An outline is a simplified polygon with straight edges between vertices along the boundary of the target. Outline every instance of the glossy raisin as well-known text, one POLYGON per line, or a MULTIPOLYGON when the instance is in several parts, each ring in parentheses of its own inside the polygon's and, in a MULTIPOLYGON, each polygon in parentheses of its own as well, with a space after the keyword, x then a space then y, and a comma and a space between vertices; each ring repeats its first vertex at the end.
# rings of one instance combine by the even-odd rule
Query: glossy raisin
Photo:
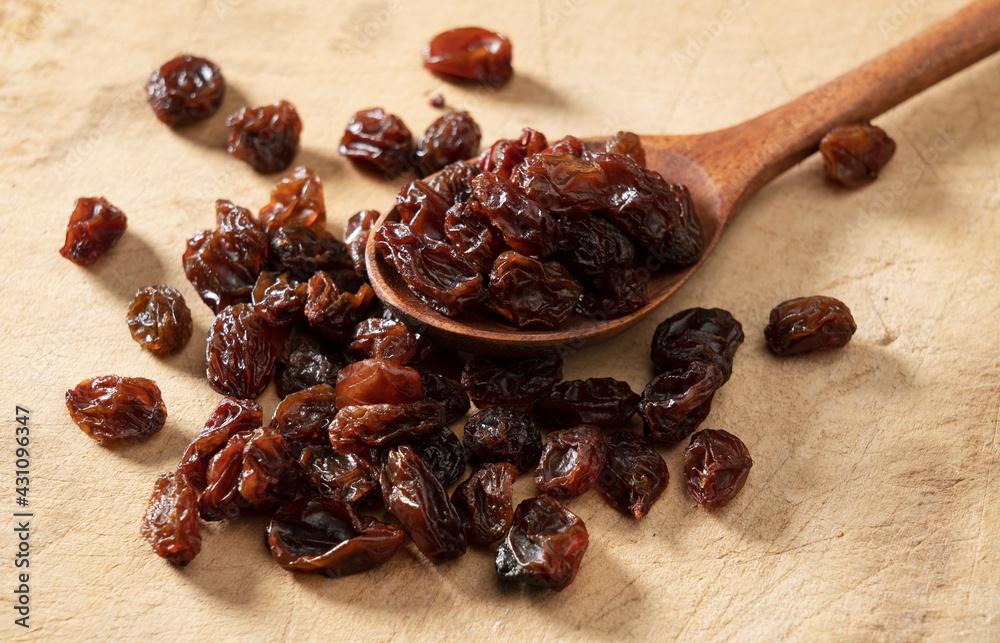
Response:
POLYGON ((595 155, 590 153, 582 141, 574 136, 570 135, 552 143, 540 153, 551 155, 567 155, 581 159, 592 160, 595 155))
POLYGON ((513 74, 512 61, 512 46, 509 39, 503 33, 490 31, 479 27, 464 27, 443 32, 437 35, 423 48, 424 67, 441 76, 478 81, 484 85, 499 86, 508 81, 513 74))
POLYGON ((83 432, 94 440, 114 443, 140 441, 148 438, 160 430, 164 425, 167 415, 160 390, 151 379, 105 375, 86 380, 66 392, 66 404, 71 418, 83 432))
POLYGON ((605 146, 605 151, 608 153, 620 154, 628 157, 641 166, 646 166, 646 158, 644 149, 639 136, 631 132, 619 131, 615 136, 607 140, 605 146))
POLYGON ((239 481, 239 492, 255 509, 270 509, 295 497, 299 478, 302 472, 293 453, 282 435, 272 427, 264 427, 254 431, 247 439, 243 452, 243 467, 239 481))
POLYGON ((469 418, 464 427, 463 443, 473 462, 508 462, 514 464, 521 473, 534 469, 538 464, 542 449, 541 435, 535 423, 527 413, 510 407, 489 407, 478 412, 469 418))
POLYGON ((359 502, 379 492, 379 470, 362 454, 342 454, 330 445, 317 446, 309 445, 301 451, 298 461, 313 492, 342 502, 353 503, 359 502))
POLYGON ((209 383, 219 393, 239 398, 255 398, 263 392, 270 381, 277 357, 277 352, 272 341, 272 329, 251 304, 238 304, 224 309, 217 315, 208 335, 206 347, 206 372, 209 383))
POLYGON ((329 272, 321 271, 313 275, 308 282, 307 299, 305 309, 305 313, 311 327, 321 332, 334 342, 340 342, 349 337, 354 326, 366 317, 377 302, 374 292, 369 285, 363 284, 356 293, 342 292, 329 272))
POLYGON ((445 489, 418 453, 408 444, 392 448, 388 453, 381 479, 383 499, 386 507, 399 521, 420 551, 432 561, 441 562, 456 558, 466 552, 467 542, 460 518, 445 489))
POLYGON ((133 339, 144 349, 160 357, 168 356, 181 351, 191 337, 193 328, 191 313, 182 296, 177 290, 166 285, 144 287, 136 293, 129 305, 126 315, 126 321, 133 339))
POLYGON ((312 333, 297 327, 293 327, 276 362, 275 379, 277 392, 280 397, 285 397, 297 391, 321 384, 336 385, 338 373, 343 364, 338 351, 328 346, 326 342, 312 333))
POLYGON ((837 127, 827 133, 819 143, 819 147, 827 174, 832 179, 849 188, 858 188, 873 182, 883 167, 891 160, 896 148, 895 142, 880 128, 867 123, 837 127))
POLYGON ((413 150, 413 138, 410 131, 399 117, 376 107, 356 112, 348 122, 339 145, 340 154, 358 163, 392 177, 399 176, 410 170, 413 150))
POLYGON ((583 521, 548 495, 525 500, 519 504, 514 513, 511 527, 497 551, 496 568, 501 577, 508 580, 524 582, 561 591, 570 585, 576 577, 580 564, 589 544, 589 536, 583 521))
POLYGON ((322 498, 302 498, 282 506, 274 515, 267 528, 267 543, 276 562, 287 570, 322 574, 329 577, 341 577, 358 573, 378 567, 393 556, 405 538, 404 532, 400 527, 360 514, 349 504, 332 499, 322 498))
POLYGON ((253 288, 260 273, 268 264, 268 238, 258 227, 249 210, 225 200, 217 200, 216 205, 217 229, 201 231, 188 239, 183 259, 185 274, 203 301, 216 313, 228 306, 250 301, 253 288))
POLYGON ((658 499, 669 482, 669 473, 666 464, 649 438, 632 432, 618 431, 606 436, 607 452, 605 467, 598 479, 596 488, 614 508, 626 515, 642 519, 658 499))
POLYGON ((218 452, 210 460, 206 473, 207 484, 200 500, 200 516, 205 521, 217 521, 237 518, 243 510, 251 505, 239 494, 239 481, 243 466, 243 452, 250 432, 234 434, 218 452))
POLYGON ((460 439, 447 426, 441 425, 430 430, 429 434, 421 440, 412 444, 436 477, 444 487, 448 487, 456 483, 465 472, 466 462, 465 450, 460 439))
POLYGON ((505 179, 510 179, 514 169, 530 155, 543 152, 547 149, 548 143, 544 134, 530 128, 523 128, 520 139, 500 139, 480 155, 477 165, 480 172, 492 172, 505 179))
POLYGON ((153 492, 146 509, 140 531, 153 548, 156 554, 179 566, 187 565, 200 551, 202 539, 200 534, 198 493, 190 483, 184 474, 178 471, 161 475, 155 483, 153 492))
POLYGON ((325 430, 337 413, 335 389, 328 384, 320 384, 291 394, 284 398, 275 409, 270 426, 289 440, 311 439, 325 435, 325 430))
POLYGON ((286 326, 304 319, 304 312, 307 294, 307 283, 292 279, 288 273, 279 273, 271 271, 262 271, 258 277, 251 295, 251 301, 256 310, 267 323, 275 327, 286 326))
POLYGON ((710 411, 714 394, 723 383, 722 373, 714 366, 706 362, 695 361, 688 364, 686 368, 662 373, 649 382, 643 393, 638 412, 643 419, 645 433, 660 445, 672 446, 690 435, 704 420, 710 411))
POLYGON ((380 215, 378 211, 372 210, 361 210, 350 217, 345 226, 344 235, 344 242, 347 248, 356 272, 360 275, 366 275, 365 256, 365 251, 371 229, 380 215))
POLYGON ((779 355, 797 354, 841 348, 847 344, 858 328, 849 308, 841 301, 831 297, 813 296, 784 301, 771 310, 769 323, 764 330, 764 335, 771 351, 779 355))
POLYGON ((126 215, 103 197, 77 199, 67 227, 64 246, 59 250, 62 256, 80 266, 88 266, 113 247, 125 232, 127 227, 126 215))
POLYGON ((561 380, 563 360, 556 352, 533 357, 523 358, 499 358, 480 356, 468 361, 462 371, 462 384, 476 406, 481 408, 494 405, 520 406, 532 403, 544 392, 561 380))
POLYGON ((636 412, 641 397, 633 391, 628 383, 611 378, 590 378, 585 380, 575 380, 563 382, 541 395, 535 404, 534 411, 539 420, 557 429, 565 429, 585 424, 606 428, 613 428, 625 425, 636 412))
POLYGON ((746 445, 737 437, 725 431, 705 429, 692 436, 691 441, 684 453, 685 464, 684 473, 686 486, 691 496, 697 503, 710 509, 720 508, 733 499, 743 487, 753 463, 746 445))
POLYGON ((543 153, 529 156, 516 168, 511 177, 511 182, 518 186, 528 198, 547 210, 554 212, 570 212, 581 213, 601 209, 607 201, 609 186, 602 167, 594 161, 563 153, 543 153))
POLYGON ((372 358, 353 363, 341 369, 338 375, 336 387, 338 408, 353 406, 385 403, 390 404, 405 404, 424 400, 424 391, 419 372, 414 369, 386 359, 372 358))
POLYGON ((630 238, 606 219, 591 213, 563 214, 559 221, 561 236, 557 251, 553 258, 559 261, 575 276, 595 276, 614 268, 624 268, 631 265, 636 255, 635 247, 630 238))
POLYGON ((501 315, 520 330, 549 330, 561 326, 572 314, 583 291, 583 287, 562 264, 555 261, 541 261, 510 250, 498 255, 490 273, 488 291, 490 309, 501 315))
POLYGON ((449 424, 463 417, 469 410, 471 405, 469 397, 462 385, 458 382, 438 373, 427 371, 420 374, 427 400, 441 404, 445 412, 445 422, 449 424))
POLYGON ((292 277, 301 281, 307 281, 316 273, 322 271, 334 272, 353 268, 353 262, 345 245, 322 228, 311 227, 293 223, 280 228, 270 238, 270 253, 278 270, 289 272, 292 277))
POLYGON ((182 456, 178 468, 196 489, 204 489, 207 483, 206 470, 212 458, 229 440, 232 436, 241 433, 251 433, 262 426, 262 408, 253 400, 241 400, 230 397, 226 397, 220 402, 194 440, 188 446, 182 456))
POLYGON ((456 204, 447 210, 444 221, 444 231, 447 239, 479 272, 489 272, 498 256, 509 248, 499 231, 491 225, 489 217, 480 202, 473 201, 456 204))
POLYGON ((317 174, 309 167, 297 166, 290 176, 284 178, 274 187, 269 204, 261 209, 259 216, 260 228, 271 237, 279 228, 293 223, 322 230, 327 222, 322 183, 317 174))
POLYGON ((408 363, 416 354, 418 347, 417 337, 402 322, 381 318, 369 318, 358 323, 349 337, 343 353, 350 359, 382 358, 392 360, 404 365, 408 363))
POLYGON ((584 290, 576 304, 575 311, 579 314, 593 320, 615 319, 635 312, 649 303, 648 286, 644 271, 627 268, 611 268, 604 272, 585 280, 584 290))
POLYGON ((679 312, 660 323, 654 332, 651 347, 651 357, 656 373, 681 368, 694 361, 706 361, 718 367, 726 380, 730 377, 735 353, 744 340, 742 325, 728 312, 722 309, 691 308, 679 312))
POLYGON ((443 169, 452 163, 469 159, 477 154, 481 139, 481 132, 479 126, 468 113, 463 111, 449 113, 437 118, 416 143, 414 155, 418 173, 423 177, 443 169))
POLYGON ((472 181, 479 172, 474 164, 466 162, 456 162, 447 166, 438 173, 426 179, 425 183, 433 190, 442 196, 453 205, 459 203, 467 201, 472 197, 473 192, 472 181))
POLYGON ((407 184, 397 195, 397 207, 402 223, 407 225, 413 233, 428 240, 442 241, 446 238, 444 229, 446 212, 451 204, 445 197, 434 190, 425 181, 417 180, 407 184))
POLYGON ((225 94, 226 84, 219 67, 207 59, 187 54, 181 54, 162 65, 151 74, 145 85, 147 98, 157 118, 162 122, 172 127, 184 125, 202 120, 215 113, 221 105, 225 94))
POLYGON ((371 404, 360 406, 343 406, 328 427, 330 442, 340 453, 363 453, 370 447, 386 447, 404 443, 415 443, 427 438, 436 429, 444 425, 444 415, 442 406, 432 402, 420 401, 403 404, 371 404))
POLYGON ((235 158, 245 161, 258 172, 267 173, 282 171, 288 168, 298 152, 302 124, 294 105, 284 100, 262 107, 244 107, 227 118, 226 124, 230 131, 227 152, 235 158))
POLYGON ((467 539, 470 544, 486 547, 491 545, 503 537, 510 528, 513 518, 513 483, 519 475, 515 466, 509 463, 483 463, 475 467, 469 477, 458 486, 452 495, 452 500, 462 520, 467 539))
POLYGON ((549 432, 534 478, 540 492, 556 498, 567 499, 578 497, 592 488, 597 481, 604 467, 607 454, 607 445, 598 427, 582 425, 573 428, 549 432))
POLYGON ((557 221, 539 205, 525 196, 509 181, 495 174, 479 174, 473 181, 474 194, 485 210, 492 224, 499 229, 506 243, 513 249, 522 254, 541 259, 548 257, 556 250, 559 242, 559 230, 557 221))

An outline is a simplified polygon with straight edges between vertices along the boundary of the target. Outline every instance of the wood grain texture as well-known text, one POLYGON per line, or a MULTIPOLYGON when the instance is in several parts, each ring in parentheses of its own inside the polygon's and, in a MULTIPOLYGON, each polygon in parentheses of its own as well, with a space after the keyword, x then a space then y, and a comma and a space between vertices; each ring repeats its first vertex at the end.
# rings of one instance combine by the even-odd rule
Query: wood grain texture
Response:
MULTIPOLYGON (((278 176, 261 177, 223 152, 224 116, 176 133, 154 119, 140 92, 148 72, 183 49, 218 61, 231 86, 222 111, 285 97, 295 103, 304 121, 302 162, 322 176, 334 233, 357 210, 389 203, 399 185, 362 175, 335 153, 343 125, 355 110, 381 104, 419 132, 439 114, 426 101, 440 91, 451 106, 472 112, 487 140, 514 135, 528 124, 554 137, 617 131, 692 133, 724 128, 776 107, 902 41, 965 5, 964 1, 707 0, 636 3, 588 0, 294 3, 230 0, 148 3, 9 1, 0 5, 4 74, 0 76, 2 233, 0 409, 5 415, 0 472, 0 505, 8 516, 13 499, 11 416, 16 403, 32 409, 32 631, 18 631, 5 598, 0 636, 17 640, 131 639, 370 640, 450 639, 987 640, 1000 639, 1000 567, 994 555, 1000 518, 997 429, 1000 424, 999 292, 1000 59, 991 58, 933 88, 876 120, 898 141, 896 156, 875 184, 855 192, 825 182, 818 158, 810 157, 755 196, 702 268, 661 310, 660 319, 689 306, 724 306, 742 320, 748 338, 705 426, 730 430, 747 442, 756 463, 741 497, 714 515, 695 507, 680 485, 681 449, 662 451, 674 478, 661 500, 641 523, 622 518, 591 493, 569 504, 587 523, 592 543, 575 584, 561 594, 500 587, 488 552, 475 551, 454 562, 434 567, 410 546, 373 573, 337 580, 289 575, 274 564, 262 542, 262 518, 206 527, 203 554, 182 571, 153 556, 137 529, 156 475, 172 467, 219 399, 205 383, 203 341, 212 317, 183 276, 179 260, 188 235, 212 225, 216 197, 259 210, 278 176), (65 389, 102 372, 150 377, 160 384, 169 413, 165 429, 145 444, 113 449, 94 444, 68 420, 63 401, 65 389), (514 41, 515 78, 499 91, 450 86, 420 68, 419 47, 438 30, 475 23, 506 31, 514 41), (760 335, 771 305, 807 293, 833 295, 852 306, 860 330, 843 352, 792 359, 771 357, 760 335), (162 361, 141 352, 126 332, 123 310, 136 289, 156 282, 178 287, 193 308, 196 334, 182 354, 162 361), (129 216, 129 231, 112 252, 87 270, 58 256, 73 201, 102 194, 129 216)), ((612 340, 570 355, 564 377, 615 376, 640 390, 651 376, 647 347, 658 318, 649 318, 612 340)), ((14 534, 0 520, 0 560, 11 560, 14 534)), ((9 598, 15 569, 0 573, 0 588, 9 598)), ((268 415, 278 401, 270 389, 260 400, 268 415)), ((520 498, 534 492, 526 476, 515 487, 520 498)))

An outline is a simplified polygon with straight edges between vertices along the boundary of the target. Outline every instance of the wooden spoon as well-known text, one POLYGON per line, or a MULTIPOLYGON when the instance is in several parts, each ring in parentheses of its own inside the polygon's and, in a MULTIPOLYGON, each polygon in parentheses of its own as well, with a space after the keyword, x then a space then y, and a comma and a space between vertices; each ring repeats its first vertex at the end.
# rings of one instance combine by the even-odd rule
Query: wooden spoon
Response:
MULTIPOLYGON (((486 315, 470 312, 451 319, 430 309, 412 293, 393 268, 376 252, 373 232, 366 248, 366 264, 371 285, 386 306, 413 327, 444 345, 473 352, 496 355, 525 355, 547 350, 576 349, 617 335, 653 312, 705 262, 724 231, 751 196, 777 176, 816 151, 820 138, 836 126, 870 120, 923 90, 1000 49, 1000 0, 979 0, 878 57, 787 104, 741 124, 718 131, 692 135, 641 136, 649 166, 670 181, 687 184, 705 232, 705 250, 699 262, 685 269, 654 272, 649 284, 649 304, 627 316, 604 321, 573 315, 566 324, 552 331, 520 331, 486 315)), ((389 220, 399 220, 394 207, 376 221, 374 230, 389 220)))

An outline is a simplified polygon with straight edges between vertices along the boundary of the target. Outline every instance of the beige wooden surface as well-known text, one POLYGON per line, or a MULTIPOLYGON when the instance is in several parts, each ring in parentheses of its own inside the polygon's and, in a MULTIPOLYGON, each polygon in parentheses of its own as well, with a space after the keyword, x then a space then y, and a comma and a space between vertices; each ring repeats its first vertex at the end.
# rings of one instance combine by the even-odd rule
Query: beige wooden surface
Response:
MULTIPOLYGON (((531 125, 550 135, 699 132, 738 122, 786 101, 900 41, 963 5, 965 0, 747 0, 416 2, 397 0, 297 3, 221 0, 134 3, 6 0, 0 4, 3 72, 0 76, 0 259, 0 355, 0 638, 175 640, 651 639, 726 640, 999 640, 998 478, 998 169, 1000 157, 1000 59, 990 59, 901 106, 878 121, 898 141, 897 155, 874 186, 849 193, 826 184, 814 156, 760 193, 733 225, 709 262, 657 316, 613 341, 575 354, 566 362, 565 377, 615 376, 640 390, 651 376, 647 345, 658 320, 688 306, 722 306, 742 320, 748 337, 705 425, 741 435, 756 461, 745 490, 728 508, 710 515, 693 504, 681 486, 682 449, 663 450, 674 480, 647 518, 638 523, 617 515, 593 492, 569 504, 587 523, 592 541, 575 584, 562 593, 502 588, 496 581, 490 553, 478 551, 436 567, 409 545, 377 571, 339 580, 289 574, 275 565, 262 541, 263 519, 206 526, 203 553, 184 570, 153 556, 137 528, 155 477, 172 466, 220 398, 205 383, 203 341, 211 316, 181 272, 184 239, 213 223, 213 201, 222 197, 259 210, 279 176, 262 176, 224 154, 224 115, 244 105, 291 99, 304 119, 302 162, 324 179, 331 231, 362 207, 384 208, 399 185, 360 175, 335 151, 345 122, 356 109, 378 105, 398 114, 418 133, 438 115, 427 100, 441 91, 451 107, 471 110, 489 141, 531 125), (104 372, 151 377, 161 385, 169 414, 165 429, 146 443, 112 450, 89 440, 69 421, 62 398, 67 387, 104 372), (506 31, 514 42, 516 76, 498 92, 448 85, 421 69, 420 46, 438 31, 470 23, 506 31), (219 62, 230 86, 221 114, 177 133, 155 121, 140 92, 148 72, 181 50, 219 62), (782 361, 766 352, 761 333, 771 306, 787 298, 810 294, 836 295, 852 307, 860 329, 848 349, 782 361), (181 355, 162 361, 140 351, 124 326, 124 308, 137 287, 168 282, 182 292, 194 310, 195 335, 181 355), (14 405, 32 410, 31 630, 13 625, 14 405), (114 251, 86 270, 57 255, 75 198, 102 195, 128 213, 129 231, 114 251)), ((268 415, 277 401, 271 389, 260 399, 268 415)), ((518 498, 534 492, 529 478, 517 484, 518 498)))

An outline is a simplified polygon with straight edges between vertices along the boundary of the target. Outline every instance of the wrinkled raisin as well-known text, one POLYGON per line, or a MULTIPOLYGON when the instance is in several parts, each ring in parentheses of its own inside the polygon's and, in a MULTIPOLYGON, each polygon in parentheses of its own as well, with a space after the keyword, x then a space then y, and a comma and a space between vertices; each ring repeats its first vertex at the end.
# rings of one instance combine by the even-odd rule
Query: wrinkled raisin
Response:
POLYGON ((281 354, 276 361, 275 380, 278 395, 283 398, 299 390, 322 384, 336 385, 338 373, 343 364, 338 352, 327 346, 326 342, 308 331, 294 326, 285 341, 281 354))
POLYGON ((591 213, 563 214, 559 221, 561 236, 557 251, 553 258, 559 261, 576 276, 590 276, 599 275, 610 269, 628 267, 634 260, 636 253, 634 244, 624 233, 606 219, 591 213))
POLYGON ((386 359, 372 358, 353 363, 341 369, 338 375, 336 387, 338 409, 350 406, 386 403, 387 404, 404 404, 424 400, 424 391, 419 372, 414 369, 386 359))
POLYGON ((509 39, 503 33, 490 31, 479 27, 464 27, 443 32, 437 35, 423 48, 424 67, 443 76, 477 81, 485 85, 499 86, 508 81, 513 74, 512 61, 512 46, 509 39))
POLYGON ((314 491, 322 495, 342 502, 353 503, 359 502, 377 492, 379 488, 379 474, 377 468, 362 454, 341 454, 330 445, 318 446, 309 445, 302 450, 299 459, 299 463, 314 491))
POLYGON ((465 471, 466 459, 464 448, 460 439, 446 426, 440 425, 430 430, 427 436, 412 445, 424 460, 430 469, 445 488, 457 483, 465 471))
POLYGON ((480 408, 495 405, 506 405, 519 406, 531 403, 562 378, 562 359, 556 352, 527 358, 497 358, 481 356, 468 361, 462 371, 462 384, 476 406, 480 408))
POLYGON ((199 500, 197 492, 183 473, 177 472, 162 474, 156 482, 141 525, 141 533, 151 545, 156 554, 179 566, 187 565, 201 550, 201 541, 199 518, 199 500))
POLYGON ((432 189, 429 184, 421 180, 417 180, 407 184, 397 195, 397 207, 402 223, 408 226, 413 233, 428 240, 441 241, 445 239, 444 228, 445 216, 450 204, 443 196, 432 189))
POLYGON ((600 165, 591 160, 563 153, 541 153, 530 156, 516 168, 511 177, 512 183, 518 185, 526 196, 543 208, 553 212, 571 212, 580 213, 601 209, 607 201, 608 182, 600 165))
POLYGON ((425 176, 443 169, 449 164, 471 158, 478 152, 482 134, 478 125, 467 112, 453 112, 444 115, 435 120, 417 142, 414 153, 416 166, 419 174, 425 176))
POLYGON ((267 173, 282 171, 290 166, 299 149, 299 142, 302 124, 294 105, 283 100, 270 105, 259 107, 245 107, 228 117, 226 123, 230 130, 228 142, 228 153, 237 159, 245 161, 258 172, 267 173))
POLYGON ((435 372, 422 372, 421 379, 427 400, 441 404, 445 412, 445 422, 449 424, 464 416, 470 410, 470 398, 460 383, 435 372))
POLYGON ((645 152, 639 136, 631 132, 619 131, 615 136, 607 140, 605 146, 605 151, 608 153, 620 154, 628 157, 641 166, 646 166, 646 161, 645 152))
POLYGON ((224 446, 210 460, 206 473, 207 484, 200 500, 200 517, 208 522, 236 518, 249 504, 239 493, 239 480, 243 467, 243 452, 250 433, 238 433, 231 436, 224 446))
POLYGON ((151 74, 145 85, 148 100, 155 114, 160 121, 172 127, 176 127, 202 120, 215 113, 221 105, 225 94, 226 84, 219 67, 207 59, 186 54, 182 54, 163 64, 151 74))
POLYGON ((147 439, 163 427, 167 414, 159 388, 151 379, 105 375, 86 380, 66 392, 66 403, 71 419, 91 438, 98 441, 129 442, 147 439))
POLYGON ((307 281, 316 273, 322 271, 334 272, 353 268, 353 263, 345 245, 324 229, 292 223, 281 227, 270 238, 270 252, 277 269, 290 272, 292 277, 301 281, 307 281))
POLYGON ((523 128, 520 139, 503 139, 499 140, 481 154, 477 162, 478 168, 481 172, 492 172, 505 179, 510 179, 513 171, 524 159, 533 154, 545 151, 548 145, 547 139, 542 133, 530 128, 523 128))
POLYGON ((471 163, 463 162, 456 162, 447 166, 437 174, 427 178, 426 183, 430 188, 442 196, 453 205, 459 203, 467 201, 472 197, 473 192, 472 181, 478 173, 477 167, 471 163))
POLYGON ((583 521, 554 499, 546 495, 522 501, 515 510, 511 528, 498 549, 496 559, 496 568, 501 577, 510 580, 524 582, 560 591, 569 586, 576 576, 581 562, 589 544, 589 536, 583 521))
POLYGON ((508 245, 519 253, 541 259, 549 256, 555 251, 559 241, 559 230, 557 221, 539 205, 524 195, 509 181, 495 174, 480 174, 472 180, 474 194, 485 210, 492 224, 499 229, 508 245))
POLYGON ((574 428, 549 432, 534 479, 541 492, 547 495, 564 499, 574 498, 583 494, 594 486, 605 465, 607 446, 604 438, 596 426, 582 425, 574 428))
POLYGON ((402 322, 381 318, 370 318, 357 323, 344 348, 344 353, 349 359, 384 358, 405 365, 415 356, 418 348, 417 338, 402 322))
POLYGON ((691 308, 679 312, 660 323, 655 330, 651 344, 651 357, 656 373, 681 368, 694 361, 705 361, 718 367, 726 380, 730 377, 735 353, 744 340, 742 325, 728 312, 722 309, 691 308))
POLYGON ((182 296, 177 290, 165 285, 158 285, 141 288, 133 297, 126 314, 126 319, 132 338, 144 349, 160 357, 168 356, 181 351, 192 335, 192 320, 191 313, 182 296))
POLYGON ((127 222, 125 214, 103 197, 77 199, 67 227, 64 246, 59 250, 62 256, 80 266, 90 265, 117 243, 126 230, 127 222))
POLYGON ((463 443, 473 462, 509 462, 515 465, 522 474, 537 467, 542 450, 541 434, 528 413, 509 407, 489 407, 478 412, 467 420, 464 428, 463 443))
POLYGON ((509 248, 499 231, 491 225, 489 217, 481 203, 472 201, 455 204, 447 210, 444 220, 444 233, 449 242, 480 272, 489 272, 498 256, 509 248))
POLYGON ((307 283, 291 279, 288 273, 278 273, 270 271, 262 271, 259 276, 252 292, 251 300, 256 310, 267 323, 273 326, 286 326, 304 318, 304 312, 307 294, 307 283))
POLYGON ((613 507, 627 516, 633 516, 637 519, 643 518, 660 496, 669 482, 669 473, 666 464, 647 437, 627 431, 617 431, 606 436, 607 454, 605 466, 598 479, 597 489, 613 507))
POLYGON ((498 256, 489 275, 488 291, 491 309, 504 317, 520 330, 547 330, 556 328, 564 323, 572 314, 583 291, 583 287, 562 264, 555 261, 543 261, 509 250, 498 256))
POLYGON ((361 210, 350 217, 345 226, 344 235, 344 242, 347 248, 357 274, 366 276, 365 251, 371 229, 380 215, 378 211, 372 210, 361 210))
POLYGON ((468 478, 457 487, 452 495, 452 500, 462 520, 467 539, 470 544, 486 547, 494 543, 505 535, 510 528, 513 518, 513 489, 512 485, 519 473, 513 464, 504 463, 484 463, 476 466, 468 478))
POLYGON ((385 447, 405 443, 414 443, 423 440, 444 423, 444 415, 442 406, 432 402, 419 401, 405 404, 372 404, 360 406, 343 406, 336 414, 328 429, 331 444, 342 453, 362 453, 369 447, 385 447))
POLYGON ((583 424, 587 424, 605 428, 614 428, 626 424, 636 412, 641 397, 633 391, 628 383, 610 378, 590 378, 586 380, 577 380, 562 382, 540 396, 534 407, 535 414, 541 421, 558 429, 567 429, 583 424))
POLYGON ((716 367, 706 362, 694 361, 681 370, 668 371, 657 376, 645 387, 638 411, 644 422, 644 430, 655 442, 668 446, 678 443, 694 431, 708 415, 714 395, 723 382, 723 376, 716 367))
POLYGON ((356 293, 342 292, 329 272, 320 271, 313 275, 308 282, 307 300, 305 308, 305 313, 311 327, 320 331, 334 342, 340 342, 347 338, 355 325, 365 318, 377 302, 374 292, 369 285, 363 283, 356 293))
POLYGON ((298 479, 302 472, 284 437, 272 427, 264 427, 254 431, 247 439, 243 452, 243 467, 239 482, 239 494, 257 509, 268 509, 294 498, 296 494, 298 479))
POLYGON ((819 147, 827 174, 832 179, 849 188, 858 188, 873 182, 881 170, 893 156, 896 148, 895 142, 880 128, 866 123, 838 127, 827 133, 819 143, 819 147))
POLYGON ((850 310, 844 303, 832 297, 814 296, 784 301, 771 310, 769 323, 763 331, 770 350, 779 355, 796 354, 841 348, 847 344, 856 331, 857 327, 850 310))
POLYGON ((575 308, 576 312, 593 320, 602 320, 618 318, 639 310, 649 302, 647 282, 643 271, 626 268, 611 268, 606 271, 585 281, 585 289, 578 300, 575 308))
POLYGON ((241 400, 226 396, 217 406, 200 432, 186 449, 181 458, 181 462, 178 467, 178 472, 183 473, 195 488, 202 489, 206 486, 206 471, 211 459, 228 441, 235 434, 245 432, 249 433, 261 427, 262 419, 262 408, 252 400, 241 400))
POLYGON ((206 350, 206 372, 210 386, 218 392, 238 398, 255 398, 263 392, 269 383, 276 362, 277 352, 272 342, 272 329, 250 304, 238 304, 224 309, 217 315, 208 335, 206 350))
POLYGON ((691 441, 684 454, 685 462, 684 474, 687 489, 693 499, 699 504, 711 509, 720 508, 733 499, 743 487, 753 463, 746 445, 737 437, 725 431, 705 429, 692 436, 691 441))
POLYGON ((336 396, 334 388, 328 384, 320 384, 291 394, 284 398, 275 409, 270 426, 290 440, 309 439, 321 436, 326 437, 322 433, 337 413, 336 404, 336 396))
POLYGON ((326 222, 326 214, 322 183, 316 173, 308 167, 297 166, 290 176, 284 178, 274 187, 269 204, 260 210, 259 217, 260 227, 270 236, 280 228, 293 223, 322 230, 326 222))
POLYGON ((339 146, 339 153, 353 161, 393 177, 402 175, 410 169, 413 149, 413 139, 410 131, 399 117, 385 112, 380 107, 357 111, 348 122, 339 146))

